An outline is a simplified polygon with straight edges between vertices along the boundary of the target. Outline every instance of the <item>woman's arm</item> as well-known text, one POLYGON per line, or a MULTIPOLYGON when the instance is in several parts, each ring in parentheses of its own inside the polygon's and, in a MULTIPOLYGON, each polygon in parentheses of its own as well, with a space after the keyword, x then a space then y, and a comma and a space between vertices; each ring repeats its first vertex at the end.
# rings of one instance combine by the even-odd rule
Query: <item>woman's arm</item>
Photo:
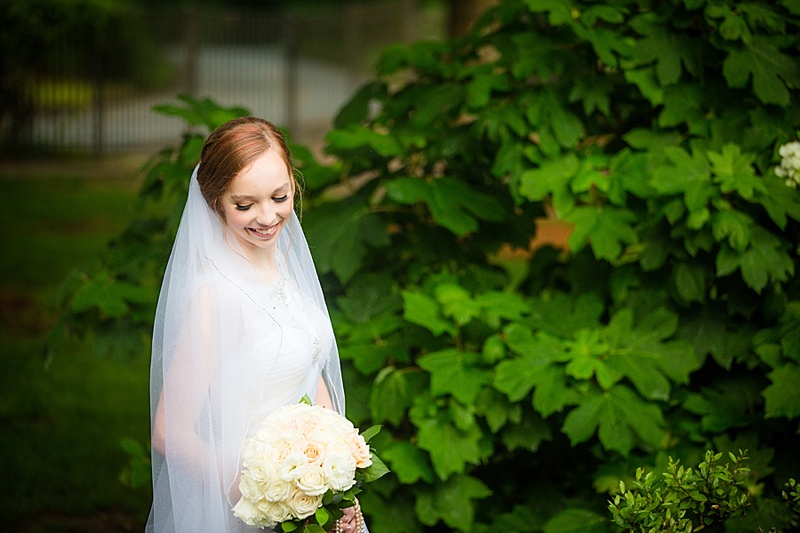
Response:
POLYGON ((153 449, 171 460, 176 461, 189 471, 203 472, 212 467, 208 460, 208 446, 198 434, 196 430, 196 423, 201 410, 208 396, 213 364, 211 354, 207 352, 210 345, 211 319, 210 300, 207 286, 201 290, 192 312, 199 313, 198 321, 201 325, 202 343, 198 343, 197 337, 191 334, 189 326, 184 330, 169 364, 164 370, 163 386, 154 415, 151 440, 153 449), (200 348, 206 351, 205 356, 201 358, 195 356, 194 350, 200 348))
POLYGON ((320 376, 317 386, 315 401, 315 405, 321 405, 329 409, 333 409, 333 405, 331 397, 324 379, 320 376))

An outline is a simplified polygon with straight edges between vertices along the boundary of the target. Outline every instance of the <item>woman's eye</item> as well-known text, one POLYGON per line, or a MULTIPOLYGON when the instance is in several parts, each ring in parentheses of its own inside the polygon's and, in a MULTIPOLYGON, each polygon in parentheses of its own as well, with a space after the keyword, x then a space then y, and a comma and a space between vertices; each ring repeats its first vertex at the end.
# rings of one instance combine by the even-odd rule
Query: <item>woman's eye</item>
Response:
POLYGON ((272 199, 276 202, 281 203, 286 201, 287 199, 288 201, 289 195, 287 194, 285 195, 280 197, 274 198, 272 199))
POLYGON ((244 205, 236 204, 235 209, 241 211, 246 211, 250 209, 251 205, 244 205))

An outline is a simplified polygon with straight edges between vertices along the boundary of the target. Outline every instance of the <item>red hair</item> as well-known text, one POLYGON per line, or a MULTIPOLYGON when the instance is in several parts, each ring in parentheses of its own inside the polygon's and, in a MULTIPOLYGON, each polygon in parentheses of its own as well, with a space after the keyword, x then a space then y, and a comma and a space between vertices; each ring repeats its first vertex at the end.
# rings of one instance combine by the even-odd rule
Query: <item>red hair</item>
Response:
POLYGON ((199 188, 209 207, 224 219, 224 213, 219 200, 229 189, 234 178, 258 158, 272 148, 277 150, 286 164, 287 170, 293 181, 293 192, 298 190, 294 168, 284 136, 274 125, 266 120, 254 117, 240 117, 221 125, 208 136, 201 151, 201 158, 197 176, 199 188))

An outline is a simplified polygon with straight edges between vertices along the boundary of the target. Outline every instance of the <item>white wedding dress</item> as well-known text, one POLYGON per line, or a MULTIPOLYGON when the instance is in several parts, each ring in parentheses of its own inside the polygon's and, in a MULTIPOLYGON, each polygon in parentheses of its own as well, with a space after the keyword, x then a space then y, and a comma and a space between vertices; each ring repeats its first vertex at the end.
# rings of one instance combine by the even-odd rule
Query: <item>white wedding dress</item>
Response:
POLYGON ((231 509, 238 499, 238 475, 241 469, 241 454, 245 438, 259 429, 261 422, 274 408, 299 402, 305 394, 314 399, 322 376, 337 412, 344 413, 344 398, 337 347, 317 276, 298 220, 294 214, 280 233, 276 257, 281 277, 273 284, 265 287, 235 241, 203 200, 193 175, 187 203, 163 283, 156 314, 151 367, 151 405, 154 446, 163 426, 163 450, 153 449, 153 504, 146 530, 153 533, 219 533, 254 531, 233 516, 231 509))

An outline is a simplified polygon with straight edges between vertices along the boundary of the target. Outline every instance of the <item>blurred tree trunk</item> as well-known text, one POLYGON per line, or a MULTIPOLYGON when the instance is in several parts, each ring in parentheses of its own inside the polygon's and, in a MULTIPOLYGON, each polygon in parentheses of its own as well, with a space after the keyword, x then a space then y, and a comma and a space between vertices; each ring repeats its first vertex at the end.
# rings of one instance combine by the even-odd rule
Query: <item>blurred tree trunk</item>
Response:
POLYGON ((498 4, 500 0, 448 0, 448 35, 451 37, 457 37, 466 34, 475 22, 488 8, 498 4))

